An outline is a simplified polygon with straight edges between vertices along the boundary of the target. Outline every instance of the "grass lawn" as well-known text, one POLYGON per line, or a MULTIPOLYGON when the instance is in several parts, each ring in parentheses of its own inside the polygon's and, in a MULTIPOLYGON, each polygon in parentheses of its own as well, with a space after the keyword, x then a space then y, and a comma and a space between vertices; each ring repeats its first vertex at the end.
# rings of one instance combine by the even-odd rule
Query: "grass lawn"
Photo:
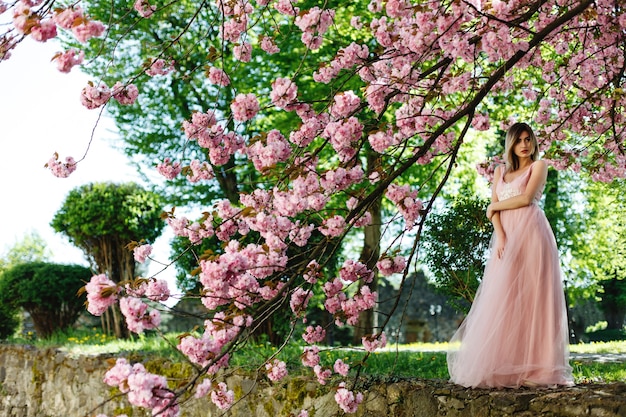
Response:
MULTIPOLYGON (((353 371, 359 369, 363 375, 392 378, 448 379, 446 360, 447 343, 421 344, 391 345, 370 355, 367 360, 362 362, 365 352, 362 348, 320 348, 321 365, 331 367, 337 358, 351 365, 353 371)), ((143 353, 162 356, 174 360, 182 360, 181 354, 171 347, 177 344, 175 335, 168 335, 165 339, 153 336, 135 337, 129 340, 117 340, 94 330, 58 335, 46 341, 13 340, 14 343, 29 343, 41 347, 58 347, 72 355, 113 353, 122 356, 127 352, 143 353)), ((607 354, 622 354, 626 357, 626 341, 615 341, 611 342, 599 342, 571 345, 572 360, 573 374, 577 384, 626 381, 626 359, 616 361, 602 361, 607 354)), ((277 353, 277 348, 265 343, 250 343, 240 350, 231 360, 231 365, 252 371, 267 358, 276 354, 277 358, 286 362, 292 373, 307 372, 301 365, 300 358, 302 347, 295 344, 288 344, 281 352, 277 353)))

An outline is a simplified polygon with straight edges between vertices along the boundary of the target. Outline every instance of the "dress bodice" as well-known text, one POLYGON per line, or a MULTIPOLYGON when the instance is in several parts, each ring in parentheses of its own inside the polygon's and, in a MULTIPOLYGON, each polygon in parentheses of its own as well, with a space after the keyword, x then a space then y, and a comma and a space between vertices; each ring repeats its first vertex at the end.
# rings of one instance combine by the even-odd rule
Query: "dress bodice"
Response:
MULTIPOLYGON (((501 166, 500 173, 501 171, 500 178, 496 186, 496 192, 498 196, 498 200, 500 201, 520 195, 525 191, 534 165, 533 163, 521 174, 509 182, 506 182, 504 178, 506 171, 506 166, 501 166)), ((541 199, 543 188, 536 193, 534 200, 535 203, 541 199)))

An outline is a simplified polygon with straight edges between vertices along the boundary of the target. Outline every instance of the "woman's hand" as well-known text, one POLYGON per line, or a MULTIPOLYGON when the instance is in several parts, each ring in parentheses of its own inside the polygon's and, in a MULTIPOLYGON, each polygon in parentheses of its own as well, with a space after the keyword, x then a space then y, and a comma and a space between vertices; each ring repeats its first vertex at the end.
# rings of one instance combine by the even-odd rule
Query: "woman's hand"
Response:
POLYGON ((498 258, 502 258, 505 248, 506 238, 504 235, 500 236, 496 235, 496 240, 493 248, 495 253, 498 258))
POLYGON ((491 220, 491 219, 495 213, 496 212, 493 208, 493 203, 492 203, 488 205, 486 214, 489 220, 491 220))

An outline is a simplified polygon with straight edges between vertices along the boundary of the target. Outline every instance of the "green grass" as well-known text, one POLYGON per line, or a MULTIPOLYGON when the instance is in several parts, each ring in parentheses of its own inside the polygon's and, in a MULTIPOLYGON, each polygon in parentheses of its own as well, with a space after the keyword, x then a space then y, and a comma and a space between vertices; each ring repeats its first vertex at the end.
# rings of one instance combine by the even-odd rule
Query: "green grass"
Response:
MULTIPOLYGON (((434 379, 448 379, 446 361, 447 343, 427 344, 391 345, 372 354, 363 362, 366 352, 361 348, 320 348, 321 366, 331 367, 338 358, 351 365, 352 372, 360 371, 363 376, 434 379)), ((141 353, 160 356, 174 361, 181 360, 181 355, 170 346, 178 343, 175 335, 167 335, 166 340, 155 335, 147 336, 136 336, 128 340, 120 340, 104 335, 95 329, 58 334, 47 340, 32 340, 28 338, 12 339, 10 343, 27 343, 42 348, 57 347, 73 355, 81 355, 141 353)), ((302 346, 294 343, 287 344, 281 351, 267 343, 250 342, 236 352, 231 359, 231 365, 246 371, 254 372, 270 357, 274 356, 286 362, 292 374, 305 374, 311 372, 301 365, 302 346)), ((626 367, 624 363, 598 362, 585 358, 571 361, 574 377, 577 384, 626 381, 626 367)), ((626 341, 582 343, 570 346, 570 351, 575 354, 591 354, 626 353, 626 341)))

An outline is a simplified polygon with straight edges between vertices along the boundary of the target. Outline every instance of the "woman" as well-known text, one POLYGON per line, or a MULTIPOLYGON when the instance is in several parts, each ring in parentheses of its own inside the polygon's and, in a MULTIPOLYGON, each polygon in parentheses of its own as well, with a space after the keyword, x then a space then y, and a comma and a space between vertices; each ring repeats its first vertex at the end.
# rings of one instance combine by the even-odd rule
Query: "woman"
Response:
POLYGON ((538 205, 547 177, 547 163, 538 159, 538 143, 532 130, 526 123, 515 123, 507 132, 505 147, 505 166, 496 167, 492 192, 492 203, 488 206, 487 215, 494 227, 491 256, 487 263, 482 280, 469 313, 451 340, 452 350, 448 352, 448 367, 452 382, 468 387, 503 387, 573 385, 569 357, 567 317, 557 247, 553 233, 543 211, 538 205))

